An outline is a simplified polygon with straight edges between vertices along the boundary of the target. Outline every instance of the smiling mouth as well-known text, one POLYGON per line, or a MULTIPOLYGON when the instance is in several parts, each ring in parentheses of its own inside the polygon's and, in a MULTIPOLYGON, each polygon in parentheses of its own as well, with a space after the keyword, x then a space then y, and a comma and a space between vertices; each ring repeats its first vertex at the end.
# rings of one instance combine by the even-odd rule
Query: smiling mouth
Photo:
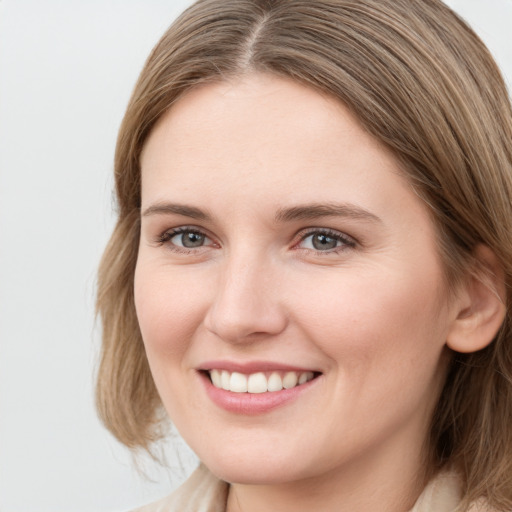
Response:
POLYGON ((301 372, 291 371, 281 372, 277 371, 269 372, 259 372, 248 374, 217 369, 212 369, 204 372, 209 378, 214 387, 220 389, 237 393, 246 393, 253 394, 272 393, 280 391, 284 389, 291 389, 307 383, 319 376, 321 373, 309 371, 301 372))

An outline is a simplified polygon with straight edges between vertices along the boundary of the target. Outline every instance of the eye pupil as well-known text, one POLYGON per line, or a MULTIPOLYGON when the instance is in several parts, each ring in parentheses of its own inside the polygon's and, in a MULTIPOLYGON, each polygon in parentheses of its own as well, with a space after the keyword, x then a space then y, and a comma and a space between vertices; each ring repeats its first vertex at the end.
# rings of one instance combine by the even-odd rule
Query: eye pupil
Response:
POLYGON ((337 244, 337 240, 334 238, 324 234, 317 234, 313 236, 312 241, 313 247, 318 250, 328 250, 336 248, 337 244))
POLYGON ((205 236, 199 233, 187 232, 182 235, 182 243, 184 247, 191 248, 198 247, 202 246, 204 242, 205 236))

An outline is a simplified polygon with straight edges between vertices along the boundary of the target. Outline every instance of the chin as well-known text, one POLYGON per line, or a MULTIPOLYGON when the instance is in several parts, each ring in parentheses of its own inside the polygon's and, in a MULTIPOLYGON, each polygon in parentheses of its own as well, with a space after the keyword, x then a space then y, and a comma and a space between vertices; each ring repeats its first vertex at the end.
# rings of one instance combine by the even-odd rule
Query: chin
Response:
POLYGON ((297 466, 297 455, 291 456, 271 450, 246 450, 241 449, 220 453, 210 454, 210 456, 200 457, 205 466, 218 478, 231 483, 261 485, 284 483, 303 479, 311 476, 303 464, 297 466))
POLYGON ((219 478, 227 482, 231 483, 251 485, 263 485, 280 484, 293 481, 300 479, 299 475, 289 467, 285 469, 273 467, 273 462, 268 462, 263 465, 256 465, 249 461, 237 461, 232 464, 224 462, 218 463, 211 465, 205 464, 211 472, 219 478))

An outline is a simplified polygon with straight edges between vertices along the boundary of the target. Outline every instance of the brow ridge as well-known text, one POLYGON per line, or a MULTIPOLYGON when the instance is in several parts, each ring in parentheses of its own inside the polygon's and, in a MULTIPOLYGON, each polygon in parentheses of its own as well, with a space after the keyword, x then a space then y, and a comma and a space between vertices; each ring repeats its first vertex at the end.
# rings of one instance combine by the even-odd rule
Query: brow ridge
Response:
MULTIPOLYGON (((311 203, 313 204, 297 205, 279 209, 275 216, 275 222, 289 222, 301 220, 310 220, 325 217, 341 217, 372 222, 380 222, 381 219, 367 210, 351 203, 311 203)), ((144 217, 161 214, 172 214, 184 216, 198 220, 207 221, 211 220, 211 216, 206 212, 196 207, 184 204, 163 202, 154 204, 143 211, 141 215, 144 217)))
POLYGON ((298 205, 281 209, 276 213, 275 222, 289 222, 293 221, 314 219, 324 217, 341 217, 372 222, 382 222, 379 217, 367 210, 351 203, 314 203, 312 204, 298 205))
POLYGON ((208 221, 211 218, 209 214, 202 210, 196 207, 188 205, 175 203, 156 203, 145 209, 141 214, 141 216, 145 217, 153 215, 172 214, 180 215, 198 220, 208 221))

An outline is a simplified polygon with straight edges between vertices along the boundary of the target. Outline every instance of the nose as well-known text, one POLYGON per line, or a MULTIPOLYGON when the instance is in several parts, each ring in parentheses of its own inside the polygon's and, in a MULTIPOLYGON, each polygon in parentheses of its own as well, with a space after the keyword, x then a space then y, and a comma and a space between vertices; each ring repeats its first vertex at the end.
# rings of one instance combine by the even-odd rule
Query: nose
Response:
POLYGON ((267 259, 258 257, 254 255, 246 256, 240 255, 225 262, 223 269, 219 274, 211 303, 204 320, 205 326, 208 330, 225 341, 232 343, 252 342, 256 340, 274 336, 280 333, 287 327, 287 317, 284 306, 281 302, 281 277, 277 268, 267 259))

